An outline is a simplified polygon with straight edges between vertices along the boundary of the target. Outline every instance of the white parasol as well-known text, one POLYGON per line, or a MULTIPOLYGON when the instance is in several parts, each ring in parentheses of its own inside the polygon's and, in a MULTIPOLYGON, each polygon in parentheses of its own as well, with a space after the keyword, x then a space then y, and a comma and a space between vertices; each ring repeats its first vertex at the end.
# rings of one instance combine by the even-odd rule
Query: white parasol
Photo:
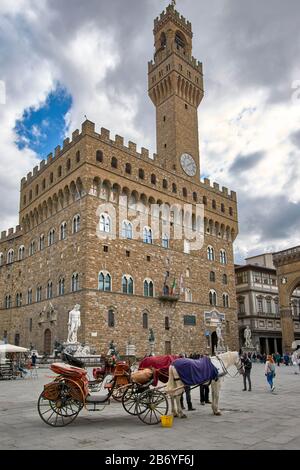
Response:
POLYGON ((0 344, 0 353, 14 353, 12 352, 24 353, 28 351, 28 349, 14 345, 8 344, 0 344))

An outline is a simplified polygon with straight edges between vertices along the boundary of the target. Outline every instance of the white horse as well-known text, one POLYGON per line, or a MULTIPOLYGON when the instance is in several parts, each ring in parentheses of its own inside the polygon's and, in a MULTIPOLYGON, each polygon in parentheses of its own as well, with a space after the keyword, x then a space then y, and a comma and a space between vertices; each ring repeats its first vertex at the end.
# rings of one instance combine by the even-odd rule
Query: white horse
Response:
MULTIPOLYGON (((218 370, 218 380, 211 380, 212 396, 212 409, 214 415, 221 415, 221 411, 219 409, 219 394, 221 386, 221 382, 220 378, 228 374, 228 368, 231 366, 236 366, 238 373, 243 374, 244 370, 242 362, 238 352, 234 352, 228 351, 228 352, 211 357, 211 361, 218 370)), ((169 368, 169 379, 166 385, 166 392, 170 395, 172 410, 172 414, 181 418, 186 418, 186 415, 183 413, 180 402, 180 397, 184 389, 184 385, 179 376, 175 367, 172 364, 169 368), (175 409, 175 399, 176 403, 177 411, 175 409)), ((209 382, 204 383, 209 385, 209 382)))

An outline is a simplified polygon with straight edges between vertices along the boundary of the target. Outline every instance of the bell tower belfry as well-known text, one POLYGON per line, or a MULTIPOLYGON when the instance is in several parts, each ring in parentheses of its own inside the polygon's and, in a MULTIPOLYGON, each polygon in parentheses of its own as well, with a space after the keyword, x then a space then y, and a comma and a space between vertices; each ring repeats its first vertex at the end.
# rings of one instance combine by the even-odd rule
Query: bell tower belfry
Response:
POLYGON ((177 12, 173 1, 160 16, 154 20, 154 27, 155 49, 154 60, 148 63, 148 93, 156 108, 157 156, 167 170, 175 171, 183 176, 199 181, 200 175, 200 166, 197 109, 203 97, 203 83, 202 64, 192 56, 192 24, 177 12))

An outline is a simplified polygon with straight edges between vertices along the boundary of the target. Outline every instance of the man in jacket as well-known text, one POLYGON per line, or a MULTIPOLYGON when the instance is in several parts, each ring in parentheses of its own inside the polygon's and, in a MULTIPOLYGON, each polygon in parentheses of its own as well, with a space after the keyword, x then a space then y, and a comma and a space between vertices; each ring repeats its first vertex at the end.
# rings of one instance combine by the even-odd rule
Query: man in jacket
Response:
POLYGON ((244 387, 243 391, 247 391, 246 382, 247 379, 248 383, 248 391, 251 391, 251 379, 250 377, 251 373, 252 363, 247 354, 248 353, 244 353, 243 357, 241 359, 242 363, 244 367, 244 371, 243 376, 244 387))

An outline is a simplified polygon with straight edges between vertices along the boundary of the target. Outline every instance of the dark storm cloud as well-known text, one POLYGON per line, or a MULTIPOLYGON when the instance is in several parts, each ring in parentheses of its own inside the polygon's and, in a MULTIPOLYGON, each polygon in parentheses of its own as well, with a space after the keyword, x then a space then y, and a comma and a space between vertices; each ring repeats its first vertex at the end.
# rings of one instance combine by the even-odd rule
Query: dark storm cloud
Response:
POLYGON ((291 134, 290 138, 293 144, 300 149, 300 130, 298 131, 297 131, 291 134))
POLYGON ((280 196, 265 198, 258 197, 253 199, 249 193, 241 192, 239 194, 240 214, 240 224, 243 228, 243 232, 257 236, 262 243, 269 245, 276 242, 281 239, 289 239, 300 233, 300 203, 293 203, 286 198, 288 197, 280 196))
POLYGON ((264 152, 257 152, 252 154, 246 155, 238 155, 235 160, 231 166, 229 170, 230 171, 234 173, 241 173, 247 170, 249 170, 253 168, 262 160, 264 156, 264 152))

